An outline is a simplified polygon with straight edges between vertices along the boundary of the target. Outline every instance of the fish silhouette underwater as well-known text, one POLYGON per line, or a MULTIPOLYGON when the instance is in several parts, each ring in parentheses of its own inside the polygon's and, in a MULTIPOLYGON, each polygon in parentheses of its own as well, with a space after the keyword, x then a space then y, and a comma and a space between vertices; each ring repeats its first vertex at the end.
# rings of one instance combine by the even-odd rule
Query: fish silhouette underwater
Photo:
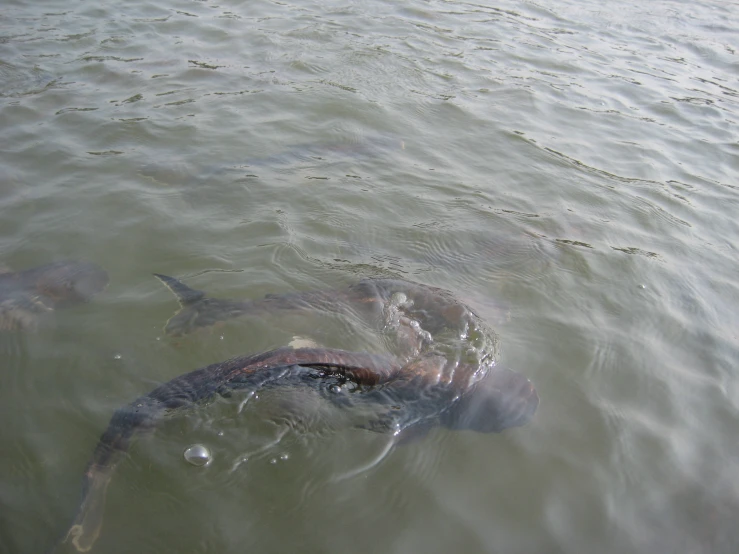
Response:
POLYGON ((374 327, 382 326, 396 329, 400 325, 413 322, 419 323, 423 330, 432 334, 444 328, 462 333, 468 331, 473 326, 483 331, 485 326, 472 310, 447 290, 400 279, 366 279, 345 288, 316 290, 284 294, 269 294, 258 300, 221 299, 210 297, 203 291, 191 288, 178 279, 160 274, 153 274, 174 293, 181 307, 167 322, 164 329, 167 335, 180 337, 233 319, 252 316, 283 315, 308 312, 338 314, 345 313, 365 319, 374 327))
POLYGON ((0 273, 0 330, 33 330, 38 324, 39 318, 50 312, 87 301, 104 289, 108 283, 108 275, 103 269, 93 263, 70 260, 55 262, 16 272, 7 271, 0 273))
POLYGON ((376 417, 358 427, 402 437, 409 433, 420 435, 437 426, 488 433, 526 424, 538 408, 539 398, 531 382, 521 374, 496 365, 490 353, 482 349, 482 357, 435 344, 432 333, 451 328, 454 332, 464 331, 466 340, 488 331, 476 315, 447 291, 401 280, 367 280, 345 289, 270 296, 258 301, 235 301, 213 300, 172 278, 160 276, 177 295, 183 307, 173 319, 182 316, 173 327, 178 333, 202 327, 225 317, 276 310, 323 309, 352 306, 378 318, 381 325, 390 326, 399 336, 397 354, 374 354, 327 348, 280 348, 263 353, 238 357, 190 372, 163 384, 116 411, 96 447, 84 475, 82 500, 71 526, 57 547, 85 553, 91 549, 101 532, 106 491, 116 466, 125 456, 135 436, 142 431, 153 429, 163 418, 205 403, 217 395, 227 396, 234 391, 256 391, 288 385, 292 387, 320 388, 331 382, 351 383, 357 387, 352 394, 329 394, 325 397, 348 411, 360 404, 377 406, 376 417))

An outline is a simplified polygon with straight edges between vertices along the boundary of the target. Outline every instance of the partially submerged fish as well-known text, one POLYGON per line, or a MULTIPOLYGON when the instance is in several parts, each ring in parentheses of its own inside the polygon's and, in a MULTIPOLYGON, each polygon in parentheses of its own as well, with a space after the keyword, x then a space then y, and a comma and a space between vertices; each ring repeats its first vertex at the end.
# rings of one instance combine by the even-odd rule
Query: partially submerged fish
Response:
POLYGON ((332 289, 283 294, 270 294, 261 299, 253 300, 220 299, 208 297, 204 291, 192 289, 176 278, 154 273, 175 295, 182 307, 165 324, 165 332, 172 336, 182 336, 218 323, 239 317, 310 311, 326 313, 350 313, 372 322, 375 328, 389 325, 397 327, 408 321, 418 321, 424 330, 432 334, 442 328, 450 328, 462 332, 468 332, 470 326, 485 327, 471 309, 456 298, 448 291, 438 288, 399 279, 367 279, 343 289, 332 289))
MULTIPOLYGON (((304 312, 346 313, 364 319, 376 329, 396 336, 394 352, 380 355, 325 348, 282 348, 255 355, 244 356, 198 369, 162 385, 128 405, 116 411, 98 443, 86 471, 81 506, 61 545, 83 553, 91 549, 101 531, 105 493, 113 472, 137 432, 153 428, 165 415, 202 403, 219 394, 226 395, 235 390, 257 391, 266 387, 290 387, 294 390, 330 390, 337 383, 353 383, 357 388, 352 394, 326 393, 321 396, 342 409, 351 425, 397 436, 399 440, 421 435, 436 426, 493 433, 528 422, 540 403, 531 382, 522 375, 495 365, 496 336, 473 311, 447 291, 416 283, 392 279, 366 280, 342 289, 267 296, 258 300, 213 299, 171 277, 157 275, 176 295, 182 307, 167 323, 166 333, 180 336, 235 317, 304 312), (359 419, 350 415, 362 414, 359 419)), ((292 409, 300 410, 300 400, 292 409)))
POLYGON ((403 365, 396 357, 317 348, 282 348, 260 354, 240 357, 205 367, 173 379, 116 411, 96 447, 85 473, 82 502, 71 527, 60 545, 85 553, 91 549, 101 531, 106 490, 115 467, 124 456, 137 432, 153 428, 164 416, 237 389, 257 390, 263 387, 300 383, 311 387, 326 379, 339 377, 356 383, 361 389, 350 395, 353 402, 371 402, 387 408, 380 420, 367 422, 366 428, 398 434, 407 428, 426 430, 436 425, 457 429, 470 429, 481 432, 496 432, 526 423, 537 409, 539 399, 530 381, 520 374, 485 363, 480 365, 448 360, 445 356, 428 352, 403 365))
POLYGON ((88 301, 107 286, 109 276, 103 269, 92 263, 76 261, 60 261, 21 271, 0 273, 0 330, 20 330, 34 328, 40 315, 68 306, 88 301))

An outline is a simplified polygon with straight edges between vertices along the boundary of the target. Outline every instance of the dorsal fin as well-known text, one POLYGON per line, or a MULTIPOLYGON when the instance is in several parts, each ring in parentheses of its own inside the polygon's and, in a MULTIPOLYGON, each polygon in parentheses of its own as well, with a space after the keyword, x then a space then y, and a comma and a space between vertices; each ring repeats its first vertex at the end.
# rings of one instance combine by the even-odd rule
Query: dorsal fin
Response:
POLYGON ((162 283, 170 289, 177 298, 179 302, 183 307, 196 303, 205 297, 205 292, 203 291, 192 289, 177 279, 172 277, 154 273, 153 275, 159 279, 162 283))

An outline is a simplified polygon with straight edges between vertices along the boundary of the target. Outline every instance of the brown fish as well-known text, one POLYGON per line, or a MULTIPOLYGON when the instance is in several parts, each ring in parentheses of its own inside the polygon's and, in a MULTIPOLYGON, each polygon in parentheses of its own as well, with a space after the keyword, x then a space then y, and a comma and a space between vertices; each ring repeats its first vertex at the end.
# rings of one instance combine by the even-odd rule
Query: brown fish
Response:
POLYGON ((400 440, 420 435, 436 426, 490 433, 525 424, 534 414, 540 401, 530 381, 522 375, 494 365, 495 335, 475 313, 446 290, 396 279, 365 280, 343 289, 267 296, 258 300, 213 299, 171 277, 156 275, 175 293, 182 307, 168 322, 165 330, 172 335, 183 335, 235 317, 304 312, 348 313, 372 323, 377 331, 389 332, 397 337, 395 353, 379 355, 324 348, 284 348, 217 363, 173 379, 115 412, 96 448, 85 474, 82 502, 72 525, 61 544, 81 552, 89 551, 101 531, 105 492, 113 472, 137 432, 154 427, 165 414, 199 404, 218 394, 227 394, 236 389, 258 390, 264 387, 292 386, 317 388, 329 402, 350 411, 371 406, 372 410, 355 410, 370 419, 356 424, 362 428, 398 435, 400 440), (351 394, 325 393, 337 382, 352 382, 359 388, 351 394))
POLYGON ((454 429, 469 429, 481 432, 496 432, 526 423, 536 411, 539 399, 530 381, 520 374, 488 364, 479 365, 451 362, 439 354, 424 355, 403 366, 395 357, 317 348, 282 348, 260 354, 240 357, 205 367, 173 379, 115 412, 106 430, 101 437, 85 472, 82 501, 72 525, 59 546, 85 553, 91 549, 101 531, 106 490, 115 467, 125 454, 137 432, 152 428, 167 414, 202 403, 216 395, 239 389, 255 390, 272 385, 303 383, 307 386, 320 386, 322 380, 336 377, 352 381, 361 387, 351 397, 353 402, 370 402, 388 406, 386 417, 376 422, 367 422, 369 428, 397 433, 407 428, 417 427, 423 430, 439 425, 454 429))

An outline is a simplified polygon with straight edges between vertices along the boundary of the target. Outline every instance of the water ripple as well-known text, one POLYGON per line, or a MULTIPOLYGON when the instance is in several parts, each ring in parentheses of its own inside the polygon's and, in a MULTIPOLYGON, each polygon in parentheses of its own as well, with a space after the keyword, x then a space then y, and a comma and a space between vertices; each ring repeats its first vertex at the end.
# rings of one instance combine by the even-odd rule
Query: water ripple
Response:
MULTIPOLYGON (((730 3, 555 1, 543 5, 522 1, 335 2, 303 0, 228 3, 134 0, 123 5, 84 2, 59 8, 11 2, 0 17, 0 190, 2 262, 23 268, 65 257, 83 257, 104 265, 112 277, 108 298, 71 312, 39 334, 2 342, 5 469, 0 491, 9 510, 0 551, 46 551, 76 492, 73 481, 111 411, 149 387, 196 365, 293 340, 287 329, 265 320, 188 342, 155 341, 173 307, 148 276, 153 270, 195 276, 214 269, 231 271, 205 284, 233 298, 344 285, 366 276, 399 276, 450 289, 500 331, 503 363, 524 369, 536 382, 543 404, 532 426, 494 437, 438 432, 390 451, 371 433, 292 431, 277 444, 239 464, 240 456, 268 443, 274 429, 245 407, 239 419, 223 405, 162 430, 156 441, 141 441, 122 469, 104 550, 178 551, 589 552, 734 552, 737 494, 734 485, 739 392, 735 367, 739 354, 736 277, 738 100, 736 6, 730 3), (196 476, 180 457, 183 447, 201 441, 216 452, 213 464, 196 476), (364 468, 336 484, 333 477, 364 468)), ((327 319, 326 334, 339 345, 383 349, 345 321, 327 319)))

